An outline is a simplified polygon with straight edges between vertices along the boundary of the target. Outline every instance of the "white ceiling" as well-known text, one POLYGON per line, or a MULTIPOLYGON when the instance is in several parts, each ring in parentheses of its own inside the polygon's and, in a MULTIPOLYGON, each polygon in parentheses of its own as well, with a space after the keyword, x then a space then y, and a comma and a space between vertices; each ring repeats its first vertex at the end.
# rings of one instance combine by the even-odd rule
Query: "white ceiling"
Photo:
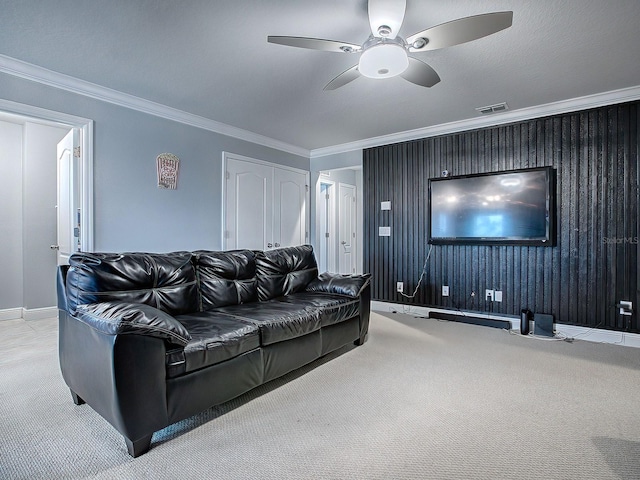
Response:
POLYGON ((434 67, 443 81, 428 90, 398 78, 375 80, 362 77, 337 90, 325 92, 322 88, 335 76, 357 63, 357 55, 305 50, 266 43, 267 35, 309 36, 361 44, 369 34, 366 0, 101 0, 1 0, 0 21, 0 54, 309 150, 313 150, 478 117, 475 108, 505 101, 514 110, 640 85, 640 0, 407 0, 407 14, 400 34, 405 37, 431 26, 469 15, 507 10, 515 12, 512 28, 467 44, 413 55, 434 67))

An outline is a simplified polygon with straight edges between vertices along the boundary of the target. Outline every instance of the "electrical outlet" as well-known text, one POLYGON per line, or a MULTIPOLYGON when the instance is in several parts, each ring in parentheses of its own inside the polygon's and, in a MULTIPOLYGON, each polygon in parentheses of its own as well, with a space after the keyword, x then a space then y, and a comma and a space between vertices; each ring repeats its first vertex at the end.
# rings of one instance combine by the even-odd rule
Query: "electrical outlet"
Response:
POLYGON ((494 300, 494 290, 490 289, 486 289, 485 292, 485 300, 493 302, 494 300))
POLYGON ((404 291, 403 286, 403 282, 397 282, 396 287, 397 292, 403 293, 402 292, 404 291))
POLYGON ((622 315, 631 316, 633 312, 633 306, 632 302, 628 301, 620 301, 619 303, 620 307, 619 314, 622 315))
POLYGON ((444 297, 448 297, 449 295, 449 286, 443 285, 442 288, 442 296, 444 297))
POLYGON ((503 300, 502 291, 498 290, 495 290, 494 295, 494 301, 497 302, 502 302, 503 300))

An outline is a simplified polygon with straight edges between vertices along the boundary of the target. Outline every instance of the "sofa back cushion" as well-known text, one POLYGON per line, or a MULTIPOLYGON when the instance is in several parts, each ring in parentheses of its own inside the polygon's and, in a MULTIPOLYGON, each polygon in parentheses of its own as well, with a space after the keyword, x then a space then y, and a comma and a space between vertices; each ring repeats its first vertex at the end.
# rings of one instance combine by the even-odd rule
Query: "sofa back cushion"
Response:
POLYGON ((192 264, 190 252, 176 252, 164 254, 138 253, 75 253, 70 258, 70 267, 66 277, 67 293, 67 304, 70 312, 74 313, 77 305, 114 301, 146 304, 172 315, 195 312, 198 308, 198 297, 195 270, 192 264))
POLYGON ((258 284, 258 295, 260 300, 267 300, 297 292, 304 291, 309 283, 319 275, 316 260, 311 245, 301 245, 303 246, 290 247, 265 251, 256 251, 256 265, 258 284))
POLYGON ((200 310, 205 311, 218 307, 258 301, 255 254, 249 250, 236 250, 223 252, 203 251, 195 251, 193 256, 200 293, 200 310))

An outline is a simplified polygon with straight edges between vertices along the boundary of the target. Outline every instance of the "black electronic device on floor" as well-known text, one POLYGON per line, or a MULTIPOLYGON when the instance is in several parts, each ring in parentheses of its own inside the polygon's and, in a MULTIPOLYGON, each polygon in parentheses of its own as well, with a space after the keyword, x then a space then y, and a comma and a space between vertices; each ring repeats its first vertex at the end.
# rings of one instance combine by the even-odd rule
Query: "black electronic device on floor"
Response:
POLYGON ((553 315, 545 314, 535 313, 534 318, 534 334, 539 336, 543 336, 554 337, 555 335, 553 327, 554 323, 553 315))
POLYGON ((521 312, 520 333, 524 335, 528 335, 530 330, 530 320, 532 315, 531 311, 527 309, 523 309, 521 312))

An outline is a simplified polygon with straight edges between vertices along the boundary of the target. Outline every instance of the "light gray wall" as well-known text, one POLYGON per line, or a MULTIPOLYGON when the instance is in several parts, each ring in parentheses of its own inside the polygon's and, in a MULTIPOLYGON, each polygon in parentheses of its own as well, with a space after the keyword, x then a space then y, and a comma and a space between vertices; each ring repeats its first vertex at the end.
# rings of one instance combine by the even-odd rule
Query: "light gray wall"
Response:
POLYGON ((82 117, 93 119, 95 135, 94 146, 94 246, 96 251, 157 251, 188 250, 200 248, 221 249, 222 152, 227 151, 258 159, 309 171, 310 162, 307 158, 207 131, 4 74, 0 74, 0 96, 5 99, 82 117), (181 159, 180 171, 177 190, 165 190, 157 188, 155 158, 162 152, 173 153, 181 159))
POLYGON ((22 259, 23 255, 22 218, 22 125, 0 121, 0 172, 2 172, 2 188, 0 188, 0 237, 2 241, 0 251, 0 264, 2 272, 0 276, 0 310, 18 308, 23 306, 23 290, 22 259))
POLYGON ((57 213, 55 207, 57 203, 57 145, 68 132, 69 128, 61 128, 27 122, 24 126, 23 187, 23 307, 27 309, 45 308, 56 305, 55 272, 57 261, 57 253, 49 247, 57 242, 57 213))

